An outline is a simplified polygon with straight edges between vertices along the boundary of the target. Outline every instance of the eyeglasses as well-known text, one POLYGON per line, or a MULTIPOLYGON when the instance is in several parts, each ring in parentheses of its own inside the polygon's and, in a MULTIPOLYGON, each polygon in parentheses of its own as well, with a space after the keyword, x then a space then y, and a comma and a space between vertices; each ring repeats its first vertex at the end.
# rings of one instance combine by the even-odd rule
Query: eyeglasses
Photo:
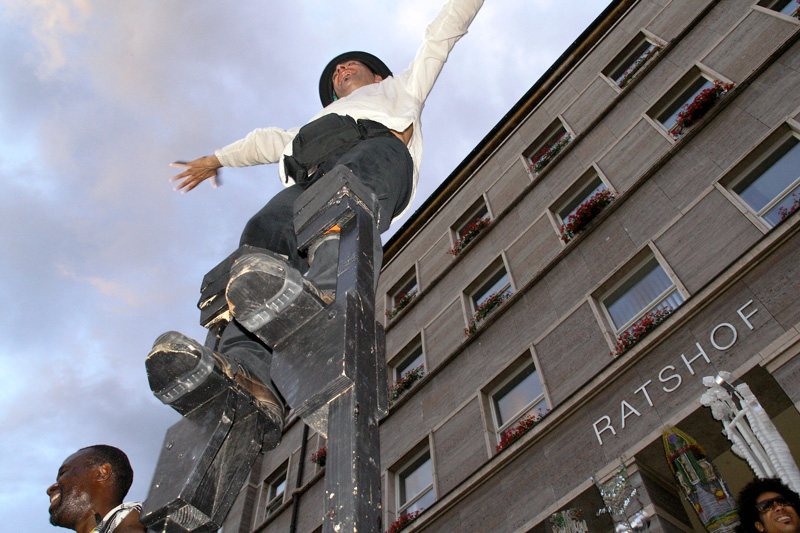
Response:
POLYGON ((769 499, 755 504, 759 513, 763 514, 769 512, 773 510, 778 506, 785 507, 793 507, 792 504, 784 497, 780 496, 775 498, 769 499))

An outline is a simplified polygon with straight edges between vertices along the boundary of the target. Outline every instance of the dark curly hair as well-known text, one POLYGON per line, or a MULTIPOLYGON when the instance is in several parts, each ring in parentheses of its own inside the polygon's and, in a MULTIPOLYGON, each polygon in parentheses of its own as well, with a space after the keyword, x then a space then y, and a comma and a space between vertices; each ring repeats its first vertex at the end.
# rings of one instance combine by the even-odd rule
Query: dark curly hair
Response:
POLYGON ((741 524, 737 530, 738 533, 759 533, 754 524, 760 520, 760 515, 756 507, 756 501, 761 494, 768 492, 773 492, 785 497, 796 511, 800 511, 800 496, 786 485, 779 478, 767 478, 763 479, 756 479, 746 485, 739 494, 738 501, 739 513, 741 524))
POLYGON ((83 448, 79 451, 85 450, 89 452, 86 457, 86 466, 91 467, 95 467, 107 463, 111 465, 112 471, 112 477, 111 479, 114 492, 114 499, 120 503, 122 503, 132 484, 133 480, 133 471, 127 455, 119 449, 108 445, 99 444, 83 448))

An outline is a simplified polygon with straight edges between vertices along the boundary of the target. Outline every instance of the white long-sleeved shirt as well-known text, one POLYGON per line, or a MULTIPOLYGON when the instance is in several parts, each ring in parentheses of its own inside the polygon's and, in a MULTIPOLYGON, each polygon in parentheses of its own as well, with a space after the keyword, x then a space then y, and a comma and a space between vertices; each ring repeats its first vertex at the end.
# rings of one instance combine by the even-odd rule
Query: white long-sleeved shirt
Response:
MULTIPOLYGON (((422 153, 421 114, 425 102, 453 46, 467 31, 468 27, 483 4, 483 0, 449 0, 425 31, 423 42, 414 59, 407 69, 397 76, 391 76, 381 82, 364 86, 333 102, 311 118, 309 122, 331 113, 349 116, 355 119, 366 119, 378 122, 395 131, 402 132, 413 124, 413 133, 407 145, 414 164, 412 199, 416 190, 422 153)), ((223 166, 238 167, 280 162, 279 170, 282 181, 287 186, 293 184, 293 179, 285 174, 283 158, 292 154, 292 142, 300 127, 287 130, 272 127, 256 129, 244 138, 216 151, 215 154, 223 166)))

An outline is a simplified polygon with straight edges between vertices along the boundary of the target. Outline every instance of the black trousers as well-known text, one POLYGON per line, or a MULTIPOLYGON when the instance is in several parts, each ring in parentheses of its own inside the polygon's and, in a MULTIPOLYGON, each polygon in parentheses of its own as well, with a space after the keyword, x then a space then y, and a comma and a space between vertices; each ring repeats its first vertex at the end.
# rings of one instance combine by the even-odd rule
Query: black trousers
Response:
MULTIPOLYGON (((293 223, 294 201, 309 187, 337 165, 345 165, 359 178, 366 189, 375 194, 380 204, 381 222, 375 233, 375 271, 379 272, 382 252, 379 234, 388 229, 392 219, 404 209, 410 200, 413 176, 413 163, 408 149, 400 139, 391 135, 364 139, 354 146, 333 154, 305 181, 286 188, 277 194, 257 213, 248 222, 241 236, 240 243, 263 248, 288 257, 290 264, 305 274, 308 268, 307 260, 299 254, 293 223)), ((231 357, 246 366, 267 385, 272 355, 257 339, 234 320, 225 329, 220 340, 219 351, 231 357)))

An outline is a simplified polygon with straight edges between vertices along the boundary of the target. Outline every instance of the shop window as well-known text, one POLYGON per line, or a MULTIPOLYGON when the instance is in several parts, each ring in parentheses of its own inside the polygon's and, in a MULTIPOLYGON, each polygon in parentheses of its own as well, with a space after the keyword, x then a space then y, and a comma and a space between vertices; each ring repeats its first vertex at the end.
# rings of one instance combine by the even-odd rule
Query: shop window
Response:
POLYGON ((743 177, 735 182, 731 188, 757 216, 769 226, 773 227, 800 208, 800 142, 797 137, 791 135, 761 157, 745 171, 743 177))
POLYGON ((603 71, 603 74, 615 82, 621 88, 625 88, 629 83, 635 79, 644 68, 658 53, 662 49, 659 45, 647 39, 644 34, 639 33, 637 37, 626 46, 603 71))
POLYGON ((609 316, 617 334, 623 333, 636 328, 638 322, 649 316, 655 316, 675 310, 683 303, 684 299, 671 278, 655 258, 651 257, 640 266, 603 299, 603 304, 609 316))
POLYGON ((491 217, 484 199, 481 197, 461 216, 451 228, 451 232, 455 246, 448 253, 455 256, 459 255, 463 249, 483 231, 488 227, 491 220, 491 217))
POLYGON ((537 174, 541 173, 561 152, 573 139, 560 120, 555 120, 546 131, 537 138, 524 154, 528 162, 528 168, 530 172, 537 174))
POLYGON ((415 270, 412 268, 390 291, 388 295, 389 299, 386 315, 389 319, 393 318, 416 298, 419 292, 418 284, 415 270))
POLYGON ((397 472, 397 516, 408 514, 423 510, 433 504, 435 500, 433 484, 433 471, 430 450, 426 447, 424 451, 418 454, 397 472))
POLYGON ((499 386, 491 396, 492 406, 496 424, 498 435, 514 424, 521 418, 529 414, 544 414, 547 409, 547 403, 545 398, 542 384, 537 370, 534 364, 530 363, 521 370, 509 378, 499 386))
POLYGON ((265 519, 282 506, 287 483, 288 465, 285 464, 274 473, 269 477, 265 483, 266 497, 266 506, 265 519))
POLYGON ((800 18, 800 2, 797 0, 763 0, 757 5, 788 15, 800 18))
POLYGON ((708 111, 732 88, 732 84, 727 84, 719 80, 715 80, 703 73, 698 68, 694 68, 668 91, 648 113, 650 117, 660 123, 673 139, 678 139, 692 126, 703 118, 708 111))

